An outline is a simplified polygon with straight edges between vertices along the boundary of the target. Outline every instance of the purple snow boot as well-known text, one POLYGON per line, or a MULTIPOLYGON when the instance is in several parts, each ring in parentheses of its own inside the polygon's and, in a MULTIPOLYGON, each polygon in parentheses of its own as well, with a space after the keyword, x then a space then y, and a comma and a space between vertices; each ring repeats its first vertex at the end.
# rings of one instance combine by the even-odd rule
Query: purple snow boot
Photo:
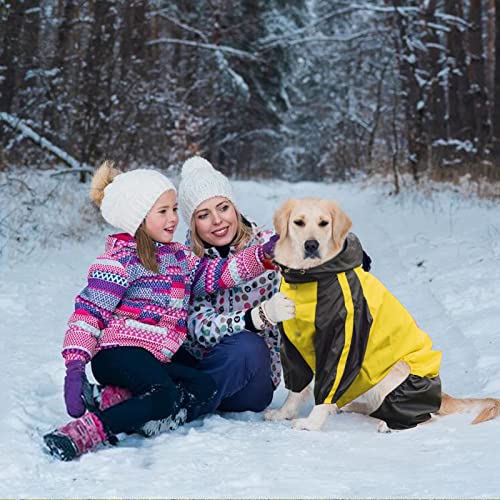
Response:
POLYGON ((49 450, 50 454, 64 461, 70 461, 89 451, 94 449, 101 444, 111 440, 106 433, 102 422, 95 414, 88 412, 81 417, 72 421, 56 430, 48 434, 43 437, 46 446, 49 450))

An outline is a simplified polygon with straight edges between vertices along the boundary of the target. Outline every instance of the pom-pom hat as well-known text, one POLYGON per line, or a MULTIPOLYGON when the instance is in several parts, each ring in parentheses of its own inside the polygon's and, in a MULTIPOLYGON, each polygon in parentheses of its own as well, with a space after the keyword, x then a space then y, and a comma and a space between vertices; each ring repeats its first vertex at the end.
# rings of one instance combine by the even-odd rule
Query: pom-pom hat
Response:
POLYGON ((187 160, 183 165, 181 173, 181 178, 179 186, 179 196, 178 201, 181 214, 186 224, 189 226, 193 214, 197 207, 203 202, 211 198, 218 197, 225 197, 233 203, 235 203, 235 197, 230 183, 227 177, 213 167, 210 162, 198 155, 187 160))
POLYGON ((168 190, 176 190, 172 182, 165 176, 158 171, 145 169, 136 169, 115 176, 112 181, 104 189, 104 195, 100 207, 103 218, 111 225, 134 236, 138 228, 160 196, 168 190))

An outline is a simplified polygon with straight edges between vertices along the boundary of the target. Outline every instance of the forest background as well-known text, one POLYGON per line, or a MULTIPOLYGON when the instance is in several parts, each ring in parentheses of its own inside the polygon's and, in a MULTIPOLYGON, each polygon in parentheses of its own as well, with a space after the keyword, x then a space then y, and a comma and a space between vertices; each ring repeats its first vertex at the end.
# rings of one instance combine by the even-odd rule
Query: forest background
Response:
POLYGON ((22 165, 43 169, 60 161, 80 168, 80 181, 103 158, 113 158, 123 166, 152 165, 162 168, 177 166, 190 154, 201 153, 227 174, 240 178, 264 177, 291 180, 345 180, 360 172, 388 174, 398 192, 401 173, 408 172, 417 183, 424 177, 440 180, 455 180, 461 177, 499 179, 500 139, 500 14, 500 0, 367 0, 356 2, 340 0, 0 0, 0 170, 22 165))

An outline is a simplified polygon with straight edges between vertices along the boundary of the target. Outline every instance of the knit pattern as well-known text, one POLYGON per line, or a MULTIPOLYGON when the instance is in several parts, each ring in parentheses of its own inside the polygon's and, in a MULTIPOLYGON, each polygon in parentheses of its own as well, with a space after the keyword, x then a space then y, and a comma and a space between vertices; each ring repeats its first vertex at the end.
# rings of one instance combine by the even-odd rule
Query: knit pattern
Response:
MULTIPOLYGON (((210 294, 205 294, 194 297, 188 316, 188 336, 183 346, 196 358, 201 359, 210 349, 214 347, 226 336, 232 335, 245 330, 245 312, 271 297, 278 291, 281 278, 279 273, 274 270, 269 270, 259 276, 234 288, 210 294)), ((257 332, 265 341, 269 349, 271 358, 271 374, 274 387, 279 385, 281 379, 280 336, 277 326, 257 332)), ((259 231, 257 227, 253 224, 253 236, 249 242, 247 248, 253 245, 261 245, 267 242, 274 233, 270 231, 259 231)), ((219 256, 216 250, 212 248, 207 248, 204 255, 214 259, 219 256)), ((236 249, 231 246, 230 255, 236 254, 236 249)))
POLYGON ((249 248, 237 256, 225 259, 200 258, 191 253, 189 249, 180 243, 169 243, 156 246, 160 272, 156 274, 143 267, 138 257, 134 238, 126 233, 108 237, 105 253, 97 258, 89 268, 87 285, 76 298, 74 312, 70 318, 63 344, 62 354, 66 361, 77 359, 87 362, 101 349, 119 346, 135 346, 145 348, 162 362, 168 362, 186 338, 187 330, 187 312, 192 295, 218 292, 224 288, 231 288, 264 272, 262 248, 258 247, 249 248))

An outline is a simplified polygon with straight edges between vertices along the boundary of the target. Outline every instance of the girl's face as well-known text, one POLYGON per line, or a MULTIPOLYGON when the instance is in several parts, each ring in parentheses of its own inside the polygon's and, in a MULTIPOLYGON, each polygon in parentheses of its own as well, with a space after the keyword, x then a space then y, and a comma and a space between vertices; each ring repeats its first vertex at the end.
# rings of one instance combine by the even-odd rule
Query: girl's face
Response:
POLYGON ((167 190, 158 199, 153 206, 146 217, 145 222, 145 228, 148 235, 154 240, 160 243, 168 243, 172 241, 176 229, 179 221, 176 194, 174 190, 167 190))
POLYGON ((236 235, 238 227, 238 217, 233 205, 226 197, 214 197, 205 201, 198 206, 193 215, 195 223, 195 228, 198 235, 203 241, 212 246, 223 246, 231 243, 236 235))

